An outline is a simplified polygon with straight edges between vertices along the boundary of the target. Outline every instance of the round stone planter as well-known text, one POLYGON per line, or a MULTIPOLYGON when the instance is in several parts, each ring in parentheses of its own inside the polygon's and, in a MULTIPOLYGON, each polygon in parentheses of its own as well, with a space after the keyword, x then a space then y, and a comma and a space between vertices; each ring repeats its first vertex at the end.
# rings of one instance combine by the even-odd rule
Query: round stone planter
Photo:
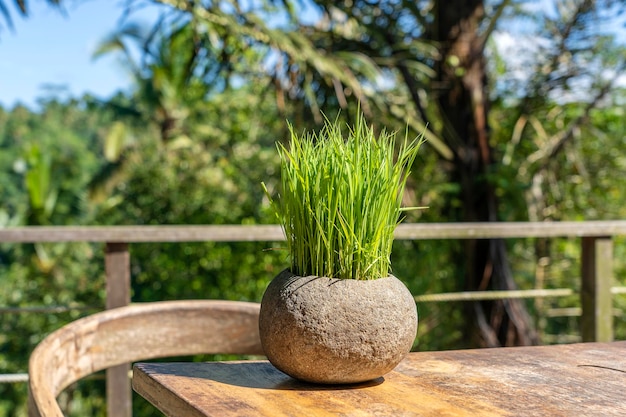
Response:
POLYGON ((294 378, 310 382, 332 384, 358 383, 375 379, 392 370, 410 350, 416 335, 418 318, 414 299, 404 284, 393 276, 372 280, 346 280, 312 276, 297 276, 286 270, 273 279, 262 298, 259 325, 261 341, 266 355, 274 366, 294 378))

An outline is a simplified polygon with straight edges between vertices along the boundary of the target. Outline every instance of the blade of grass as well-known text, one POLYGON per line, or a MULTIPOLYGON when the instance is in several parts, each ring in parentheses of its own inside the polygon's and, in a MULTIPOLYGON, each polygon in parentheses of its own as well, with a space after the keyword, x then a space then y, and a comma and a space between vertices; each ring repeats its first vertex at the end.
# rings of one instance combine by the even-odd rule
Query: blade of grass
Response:
POLYGON ((407 134, 396 155, 395 135, 382 131, 377 137, 372 127, 367 125, 363 116, 359 114, 354 125, 344 134, 338 121, 325 120, 324 128, 317 134, 297 134, 290 124, 290 147, 277 146, 281 163, 281 191, 279 203, 270 200, 286 236, 292 272, 301 275, 315 275, 349 279, 373 279, 387 276, 389 272, 394 230, 401 219, 401 213, 417 207, 401 208, 403 191, 412 165, 423 141, 422 137, 409 141, 407 134))

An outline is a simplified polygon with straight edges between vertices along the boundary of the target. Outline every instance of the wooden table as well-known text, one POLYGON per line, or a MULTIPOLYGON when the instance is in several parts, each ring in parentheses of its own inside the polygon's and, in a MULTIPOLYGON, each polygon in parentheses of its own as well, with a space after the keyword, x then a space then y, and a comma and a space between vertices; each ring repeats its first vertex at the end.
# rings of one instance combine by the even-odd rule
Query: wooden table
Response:
POLYGON ((337 386, 321 386, 296 381, 277 370, 266 361, 210 362, 206 363, 139 363, 134 366, 133 389, 170 417, 203 416, 419 416, 626 416, 626 341, 610 343, 592 343, 550 346, 410 353, 395 370, 374 381, 357 385, 337 386))

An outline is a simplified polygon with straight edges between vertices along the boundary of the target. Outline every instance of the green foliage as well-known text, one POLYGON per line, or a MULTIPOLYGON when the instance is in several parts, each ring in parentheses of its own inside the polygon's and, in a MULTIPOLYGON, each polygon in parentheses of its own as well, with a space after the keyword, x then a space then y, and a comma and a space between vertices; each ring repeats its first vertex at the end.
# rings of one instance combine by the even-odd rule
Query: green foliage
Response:
MULTIPOLYGON (((224 157, 217 157, 198 146, 167 152, 154 152, 144 157, 140 163, 132 164, 128 173, 130 180, 119 187, 111 198, 116 204, 108 206, 98 217, 99 224, 251 224, 263 221, 268 216, 261 207, 260 194, 249 194, 247 191, 259 186, 254 177, 244 176, 232 168, 231 164, 248 164, 264 171, 269 167, 257 163, 258 154, 234 154, 228 163, 224 157)), ((158 243, 131 245, 133 301, 200 298, 208 298, 259 301, 268 281, 280 271, 284 256, 279 252, 266 250, 274 245, 270 242, 240 243, 201 242, 168 244, 158 243)))
POLYGON ((410 143, 405 139, 395 160, 395 135, 382 132, 376 137, 373 128, 367 125, 363 116, 359 115, 354 127, 345 136, 339 123, 327 121, 320 134, 298 135, 291 126, 290 148, 279 145, 281 161, 281 193, 279 201, 275 205, 277 216, 284 229, 293 272, 300 275, 313 275, 349 279, 374 279, 387 276, 390 270, 390 260, 394 231, 400 218, 403 193, 412 163, 422 142, 419 138, 410 143))
MULTIPOLYGON (((100 164, 95 144, 99 142, 101 130, 109 122, 107 113, 93 110, 88 98, 61 103, 55 100, 42 100, 42 110, 38 114, 19 106, 3 114, 2 127, 0 133, 0 227, 24 225, 55 225, 88 223, 91 215, 86 199, 88 182, 100 164)), ((55 308, 59 306, 71 307, 67 312, 27 312, 4 313, 0 318, 0 373, 27 372, 28 355, 41 339, 64 324, 85 314, 102 309, 104 305, 104 262, 101 246, 85 243, 57 243, 11 244, 3 243, 0 247, 0 306, 12 308, 55 308)), ((22 384, 0 384, 0 415, 25 415, 26 386, 22 384)))
MULTIPOLYGON (((493 178, 498 182, 500 196, 509 203, 502 207, 504 219, 520 221, 533 220, 570 221, 622 219, 626 217, 625 206, 619 203, 626 188, 625 178, 614 173, 624 171, 626 148, 622 133, 626 127, 623 108, 616 102, 608 101, 599 108, 590 112, 583 124, 573 127, 586 108, 587 103, 569 103, 563 106, 547 99, 537 110, 545 113, 543 117, 529 117, 526 123, 509 107, 499 105, 494 108, 492 114, 502 162, 493 178), (573 135, 563 143, 561 152, 551 155, 549 150, 563 138, 562 132, 570 129, 573 135), (511 138, 511 132, 517 131, 519 138, 511 138)), ((551 238, 511 242, 510 259, 517 283, 522 288, 571 288, 578 292, 580 288, 580 239, 551 238)), ((578 296, 564 298, 536 300, 530 306, 544 343, 570 342, 579 340, 580 321, 579 316, 580 301, 578 296)), ((623 252, 626 248, 623 239, 617 237, 615 241, 614 266, 617 287, 626 285, 623 252)), ((614 306, 623 318, 624 297, 616 294, 614 306)), ((623 339, 625 330, 620 325, 624 319, 617 319, 615 323, 616 338, 623 339)), ((625 93, 618 89, 614 91, 615 101, 625 93)))
MULTIPOLYGON (((0 0, 0 34, 4 28, 5 30, 5 25, 10 29, 14 29, 13 18, 8 4, 12 4, 20 17, 27 17, 30 12, 30 6, 29 2, 22 0, 16 0, 12 1, 8 0, 0 0)), ((52 7, 56 8, 60 8, 61 0, 46 0, 46 3, 52 7)))

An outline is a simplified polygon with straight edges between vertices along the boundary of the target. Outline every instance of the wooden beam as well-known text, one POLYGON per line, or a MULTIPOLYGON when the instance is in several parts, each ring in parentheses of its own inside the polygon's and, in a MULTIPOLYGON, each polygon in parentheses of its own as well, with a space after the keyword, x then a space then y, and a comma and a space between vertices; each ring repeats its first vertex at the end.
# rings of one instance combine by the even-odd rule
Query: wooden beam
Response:
POLYGON ((115 243, 107 242, 105 246, 105 262, 106 284, 106 309, 121 307, 130 304, 130 256, 127 243, 115 243))
POLYGON ((529 290, 479 291, 471 291, 450 293, 430 294, 419 295, 414 297, 416 302, 439 302, 462 301, 476 301, 495 300, 514 299, 537 298, 560 297, 570 296, 575 294, 573 289, 567 288, 559 289, 533 289, 529 290))
MULTIPOLYGON (((110 309, 130 305, 130 256, 127 243, 113 243, 107 242, 105 249, 106 295, 106 308, 110 309)), ((124 364, 106 369, 107 415, 111 417, 132 417, 132 394, 129 376, 130 364, 124 364)))
POLYGON ((576 222, 571 221, 567 222, 494 222, 472 223, 429 223, 401 224, 397 227, 395 235, 396 239, 411 240, 438 239, 480 239, 505 238, 562 237, 605 236, 626 235, 626 221, 594 221, 576 222))
POLYGON ((276 225, 160 225, 158 226, 36 226, 0 229, 0 242, 30 243, 35 242, 167 242, 226 241, 230 242, 245 241, 276 241, 285 240, 281 227, 276 225))
POLYGON ((613 272, 613 243, 611 237, 583 237, 582 244, 581 267, 582 271, 581 302, 582 306, 581 331, 583 341, 588 342, 594 341, 603 342, 609 342, 613 340, 613 319, 612 294, 613 272))
MULTIPOLYGON (((0 242, 26 243, 45 242, 174 242, 221 241, 227 242, 248 241, 272 242, 284 240, 284 233, 279 225, 162 225, 160 226, 39 226, 17 227, 0 229, 0 242)), ((626 235, 626 221, 616 221, 552 222, 498 222, 476 223, 404 223, 399 225, 395 232, 396 239, 409 240, 442 239, 477 239, 500 238, 612 236, 626 235)))

